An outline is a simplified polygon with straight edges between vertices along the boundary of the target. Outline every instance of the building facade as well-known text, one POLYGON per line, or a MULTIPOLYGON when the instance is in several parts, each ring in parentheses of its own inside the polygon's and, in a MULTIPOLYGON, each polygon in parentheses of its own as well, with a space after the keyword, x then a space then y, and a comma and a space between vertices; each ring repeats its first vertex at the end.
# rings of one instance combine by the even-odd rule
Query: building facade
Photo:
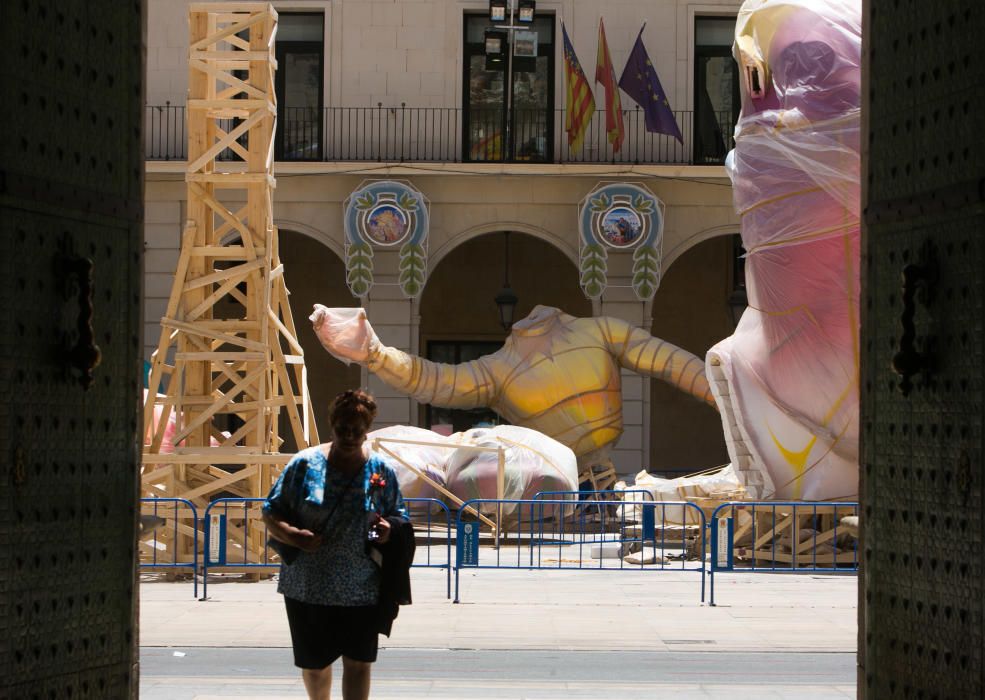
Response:
MULTIPOLYGON (((737 2, 539 0, 531 23, 501 33, 507 59, 486 55, 491 22, 488 2, 468 0, 297 0, 272 3, 279 13, 275 217, 293 312, 299 327, 318 424, 327 434, 327 403, 339 389, 368 385, 381 405, 378 424, 451 425, 457 430, 496 416, 480 412, 451 412, 418 405, 354 365, 347 367, 323 352, 305 320, 312 305, 363 306, 383 342, 438 361, 459 362, 496 350, 506 335, 494 298, 507 281, 519 300, 513 317, 519 321, 537 304, 555 306, 575 316, 616 316, 699 355, 733 330, 744 299, 731 189, 723 164, 738 110, 738 75, 730 53, 737 2), (652 297, 633 290, 634 255, 610 246, 605 291, 590 298, 585 291, 579 211, 601 186, 627 184, 654 195, 661 210, 658 286, 652 297), (420 195, 427 208, 424 285, 412 295, 400 284, 402 258, 384 237, 374 245, 372 287, 361 298, 352 292, 351 261, 347 270, 345 216, 356 192, 376 181, 393 181, 420 195), (646 132, 643 111, 623 92, 624 141, 617 152, 606 139, 604 89, 594 81, 600 17, 603 21, 617 79, 640 32, 682 137, 646 132), (567 141, 562 22, 594 91, 597 108, 577 149, 567 141)), ((155 349, 177 259, 185 205, 185 106, 188 72, 188 2, 149 0, 146 98, 145 355, 155 349)), ((668 474, 691 472, 728 461, 717 412, 660 382, 623 371, 624 432, 612 456, 620 475, 644 470, 668 474)))

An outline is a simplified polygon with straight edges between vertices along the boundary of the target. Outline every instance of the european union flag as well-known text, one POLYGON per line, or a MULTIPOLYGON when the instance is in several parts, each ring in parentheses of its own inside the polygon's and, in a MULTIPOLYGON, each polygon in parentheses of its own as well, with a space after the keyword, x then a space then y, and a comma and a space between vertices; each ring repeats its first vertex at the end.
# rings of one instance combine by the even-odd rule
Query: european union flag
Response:
POLYGON ((619 81, 619 87, 629 95, 644 111, 646 128, 648 132, 662 133, 672 135, 683 144, 682 136, 656 72, 642 43, 642 28, 619 81))

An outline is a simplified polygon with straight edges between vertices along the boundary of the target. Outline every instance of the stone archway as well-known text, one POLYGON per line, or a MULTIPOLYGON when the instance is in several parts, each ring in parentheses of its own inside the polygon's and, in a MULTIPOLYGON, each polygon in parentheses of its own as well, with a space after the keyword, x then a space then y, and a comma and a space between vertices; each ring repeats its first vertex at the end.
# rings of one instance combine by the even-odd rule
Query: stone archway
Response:
MULTIPOLYGON (((703 358, 710 347, 733 332, 734 327, 728 302, 732 289, 732 238, 724 233, 735 233, 734 227, 707 237, 678 255, 672 266, 666 270, 659 289, 651 303, 651 333, 703 358)), ((650 381, 650 438, 649 471, 676 476, 729 462, 720 415, 712 408, 700 403, 659 381, 650 381)))
MULTIPOLYGON (((279 229, 279 253, 284 266, 285 282, 290 294, 290 304, 300 343, 305 353, 308 387, 312 400, 315 419, 321 440, 326 441, 330 439, 328 412, 330 402, 340 391, 361 386, 361 374, 359 365, 347 366, 327 353, 319 343, 308 319, 314 302, 329 306, 360 306, 360 301, 351 295, 345 281, 345 266, 338 254, 307 233, 279 229)), ((281 449, 286 453, 296 450, 292 436, 282 431, 285 442, 281 449)))
MULTIPOLYGON (((493 351, 501 345, 507 334, 500 324, 494 297, 503 285, 506 259, 504 231, 463 234, 454 239, 459 245, 445 247, 430 275, 420 301, 420 355, 440 361, 451 362, 473 359, 460 353, 493 351), (451 352, 452 356, 438 356, 438 352, 451 352)), ((510 284, 519 299, 513 320, 523 319, 538 304, 557 307, 574 316, 592 316, 592 303, 583 294, 579 286, 578 271, 568 252, 560 249, 544 237, 511 231, 509 236, 510 284)), ((420 418, 422 425, 428 426, 428 414, 426 408, 420 418)))

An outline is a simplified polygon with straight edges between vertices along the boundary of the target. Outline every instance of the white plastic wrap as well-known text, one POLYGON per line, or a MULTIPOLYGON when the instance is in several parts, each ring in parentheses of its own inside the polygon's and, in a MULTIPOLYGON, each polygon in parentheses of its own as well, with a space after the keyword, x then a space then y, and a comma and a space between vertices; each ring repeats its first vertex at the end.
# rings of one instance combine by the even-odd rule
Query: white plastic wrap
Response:
POLYGON ((309 318, 317 335, 328 352, 347 365, 360 361, 367 356, 376 336, 367 320, 365 310, 360 307, 342 307, 330 308, 315 303, 313 312, 309 318), (325 342, 324 338, 332 338, 332 343, 325 342))
MULTIPOLYGON (((511 500, 531 499, 540 491, 578 491, 578 470, 576 457, 571 449, 538 432, 517 426, 501 425, 491 428, 477 428, 451 436, 450 440, 462 440, 485 447, 503 447, 505 454, 503 498, 511 500)), ((463 448, 454 451, 446 464, 446 478, 450 490, 464 500, 476 498, 495 499, 497 494, 498 454, 491 451, 477 451, 463 448)), ((522 514, 514 514, 515 507, 504 508, 503 516, 521 516, 526 519, 531 517, 531 509, 527 505, 522 514)), ((555 517, 554 508, 535 508, 532 517, 555 517)), ((560 496, 545 496, 545 500, 577 500, 575 495, 567 498, 560 496)), ((484 504, 481 511, 492 514, 497 509, 491 504, 484 504)), ((565 507, 565 514, 570 513, 573 507, 565 507)))
MULTIPOLYGON (((443 501, 448 500, 425 479, 419 475, 423 474, 441 486, 445 486, 445 463, 453 450, 445 448, 389 442, 392 440, 403 440, 419 442, 447 443, 447 438, 428 430, 411 426, 396 425, 370 432, 367 436, 367 444, 373 446, 373 441, 378 438, 384 439, 380 445, 396 455, 399 459, 394 458, 382 450, 374 450, 373 453, 384 459, 395 471, 402 495, 406 498, 433 498, 443 501), (408 464, 417 469, 420 474, 409 468, 408 464)), ((415 512, 426 512, 429 508, 425 505, 412 503, 407 505, 415 512)), ((441 507, 433 504, 430 509, 435 512, 441 507)))
MULTIPOLYGON (((730 464, 719 471, 709 474, 669 479, 662 478, 642 471, 637 474, 633 485, 624 487, 626 491, 646 491, 658 502, 682 501, 697 497, 734 497, 743 490, 734 468, 730 464)), ((659 507, 656 513, 657 523, 686 525, 699 525, 701 521, 699 512, 694 508, 687 506, 675 506, 671 507, 659 507)), ((646 502, 646 496, 639 493, 626 493, 625 500, 635 502, 646 502)), ((632 508, 636 520, 640 520, 642 506, 635 505, 627 508, 632 508)))
POLYGON ((746 257, 746 282, 749 304, 734 334, 708 351, 709 378, 723 417, 730 458, 741 469, 759 470, 763 476, 760 490, 750 489, 752 496, 785 499, 834 499, 855 497, 858 483, 858 339, 860 167, 860 2, 844 0, 747 0, 737 18, 735 51, 742 73, 742 112, 735 131, 736 146, 727 159, 746 257))
MULTIPOLYGON (((168 415, 168 419, 163 427, 163 434, 158 454, 171 454, 175 452, 174 438, 178 431, 175 411, 171 410, 168 415)), ((164 409, 163 404, 155 403, 153 410, 153 422, 149 424, 145 433, 143 443, 145 447, 151 446, 164 409)), ((210 446, 216 447, 221 444, 214 436, 210 436, 210 446)), ((143 389, 143 399, 145 406, 148 399, 148 389, 143 389)), ((229 431, 222 431, 222 436, 229 437, 229 431)), ((160 400, 166 397, 162 394, 156 394, 160 400)))

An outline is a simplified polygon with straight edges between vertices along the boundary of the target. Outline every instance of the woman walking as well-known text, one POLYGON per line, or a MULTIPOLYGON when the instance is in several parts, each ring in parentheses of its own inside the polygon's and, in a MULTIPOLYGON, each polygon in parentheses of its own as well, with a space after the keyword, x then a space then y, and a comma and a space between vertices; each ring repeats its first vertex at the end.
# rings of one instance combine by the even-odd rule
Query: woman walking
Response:
POLYGON ((381 551, 393 546, 395 529, 400 531, 412 555, 413 537, 394 471, 377 456, 370 456, 363 443, 378 410, 371 395, 359 390, 345 392, 335 397, 329 414, 335 441, 301 451, 291 460, 270 492, 263 509, 263 518, 283 562, 277 591, 284 595, 296 664, 301 670, 309 700, 329 700, 332 662, 342 656, 342 691, 344 700, 363 700, 369 697, 371 664, 377 659, 378 631, 388 632, 392 617, 381 622, 381 551))

